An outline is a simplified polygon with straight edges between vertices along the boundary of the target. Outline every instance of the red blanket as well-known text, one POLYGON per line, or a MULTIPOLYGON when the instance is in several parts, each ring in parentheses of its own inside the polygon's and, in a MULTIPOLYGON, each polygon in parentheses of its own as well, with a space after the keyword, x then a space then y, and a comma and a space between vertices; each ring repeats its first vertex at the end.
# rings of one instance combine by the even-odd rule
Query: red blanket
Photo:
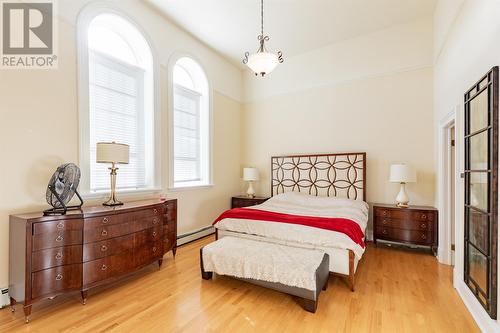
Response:
POLYGON ((248 208, 236 208, 223 212, 213 223, 213 225, 222 220, 227 218, 244 219, 256 220, 270 222, 277 222, 302 225, 344 233, 356 243, 365 249, 364 234, 360 226, 355 222, 346 218, 331 218, 307 216, 303 216, 272 212, 248 208))

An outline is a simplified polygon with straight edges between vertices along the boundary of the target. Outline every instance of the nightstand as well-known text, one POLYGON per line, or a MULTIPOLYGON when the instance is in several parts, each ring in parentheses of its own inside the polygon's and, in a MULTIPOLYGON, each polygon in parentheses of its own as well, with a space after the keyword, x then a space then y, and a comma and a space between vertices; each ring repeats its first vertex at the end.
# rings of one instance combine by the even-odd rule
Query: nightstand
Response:
POLYGON ((256 197, 252 198, 245 196, 234 196, 236 197, 232 197, 231 208, 239 208, 257 205, 262 203, 268 200, 270 198, 268 197, 256 197))
POLYGON ((394 205, 380 204, 373 204, 373 218, 374 242, 376 245, 378 240, 385 240, 393 242, 415 245, 429 246, 435 256, 436 255, 438 244, 438 212, 436 208, 425 206, 411 206, 407 208, 399 208, 394 205))

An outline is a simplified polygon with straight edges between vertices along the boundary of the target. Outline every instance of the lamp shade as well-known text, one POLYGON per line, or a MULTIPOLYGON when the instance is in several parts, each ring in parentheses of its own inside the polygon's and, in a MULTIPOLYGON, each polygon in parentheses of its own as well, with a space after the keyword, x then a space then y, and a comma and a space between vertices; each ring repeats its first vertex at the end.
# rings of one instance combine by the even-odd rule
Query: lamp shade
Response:
POLYGON ((255 168, 244 168, 243 171, 243 179, 246 181, 258 181, 259 179, 259 174, 257 169, 255 168))
POLYGON ((254 73, 259 74, 268 74, 275 69, 279 62, 277 55, 269 52, 264 51, 260 51, 260 52, 253 54, 249 56, 247 65, 254 73))
POLYGON ((99 142, 96 146, 96 163, 106 163, 125 164, 129 164, 129 145, 112 142, 99 142))
POLYGON ((390 177, 389 181, 391 182, 402 183, 407 183, 416 182, 416 173, 415 169, 408 165, 404 164, 393 164, 390 168, 390 177))

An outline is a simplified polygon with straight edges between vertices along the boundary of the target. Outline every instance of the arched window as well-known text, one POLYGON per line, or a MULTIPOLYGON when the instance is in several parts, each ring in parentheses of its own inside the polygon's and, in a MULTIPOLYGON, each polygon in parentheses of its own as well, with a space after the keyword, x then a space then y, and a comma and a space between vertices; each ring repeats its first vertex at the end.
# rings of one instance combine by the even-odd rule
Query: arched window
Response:
POLYGON ((181 187, 204 186, 210 184, 211 167, 210 142, 210 116, 209 85, 205 74, 199 63, 188 57, 181 57, 175 63, 172 70, 173 94, 173 102, 171 116, 171 173, 171 187, 177 188, 181 187))
POLYGON ((114 142, 128 144, 130 148, 129 164, 120 166, 117 179, 117 190, 147 189, 155 187, 154 136, 154 87, 153 56, 148 43, 140 31, 130 21, 115 13, 106 12, 97 15, 83 23, 81 37, 84 41, 81 45, 86 49, 80 50, 85 61, 79 64, 88 68, 81 68, 82 78, 88 78, 88 82, 79 82, 87 89, 81 97, 85 100, 81 112, 81 162, 83 175, 88 177, 84 191, 97 192, 110 189, 108 165, 96 163, 96 143, 101 142, 114 142), (84 75, 87 70, 88 76, 84 75))

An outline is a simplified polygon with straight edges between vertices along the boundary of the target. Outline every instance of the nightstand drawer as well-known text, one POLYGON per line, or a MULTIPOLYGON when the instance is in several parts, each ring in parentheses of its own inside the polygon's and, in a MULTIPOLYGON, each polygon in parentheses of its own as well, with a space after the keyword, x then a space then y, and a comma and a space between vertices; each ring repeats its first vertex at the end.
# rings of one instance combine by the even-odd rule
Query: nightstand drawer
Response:
POLYGON ((420 211, 411 211, 406 209, 392 208, 374 208, 374 215, 378 217, 386 218, 401 219, 410 219, 422 221, 434 221, 434 215, 432 212, 420 211))
POLYGON ((421 221, 413 219, 414 220, 408 219, 400 219, 390 218, 376 217, 377 220, 376 223, 377 226, 387 227, 412 230, 423 231, 432 230, 433 225, 433 221, 421 221))
POLYGON ((376 231, 376 235, 377 239, 390 240, 398 242, 406 242, 418 244, 428 245, 433 243, 433 238, 431 233, 427 231, 422 231, 402 229, 386 227, 381 227, 377 226, 376 231))

